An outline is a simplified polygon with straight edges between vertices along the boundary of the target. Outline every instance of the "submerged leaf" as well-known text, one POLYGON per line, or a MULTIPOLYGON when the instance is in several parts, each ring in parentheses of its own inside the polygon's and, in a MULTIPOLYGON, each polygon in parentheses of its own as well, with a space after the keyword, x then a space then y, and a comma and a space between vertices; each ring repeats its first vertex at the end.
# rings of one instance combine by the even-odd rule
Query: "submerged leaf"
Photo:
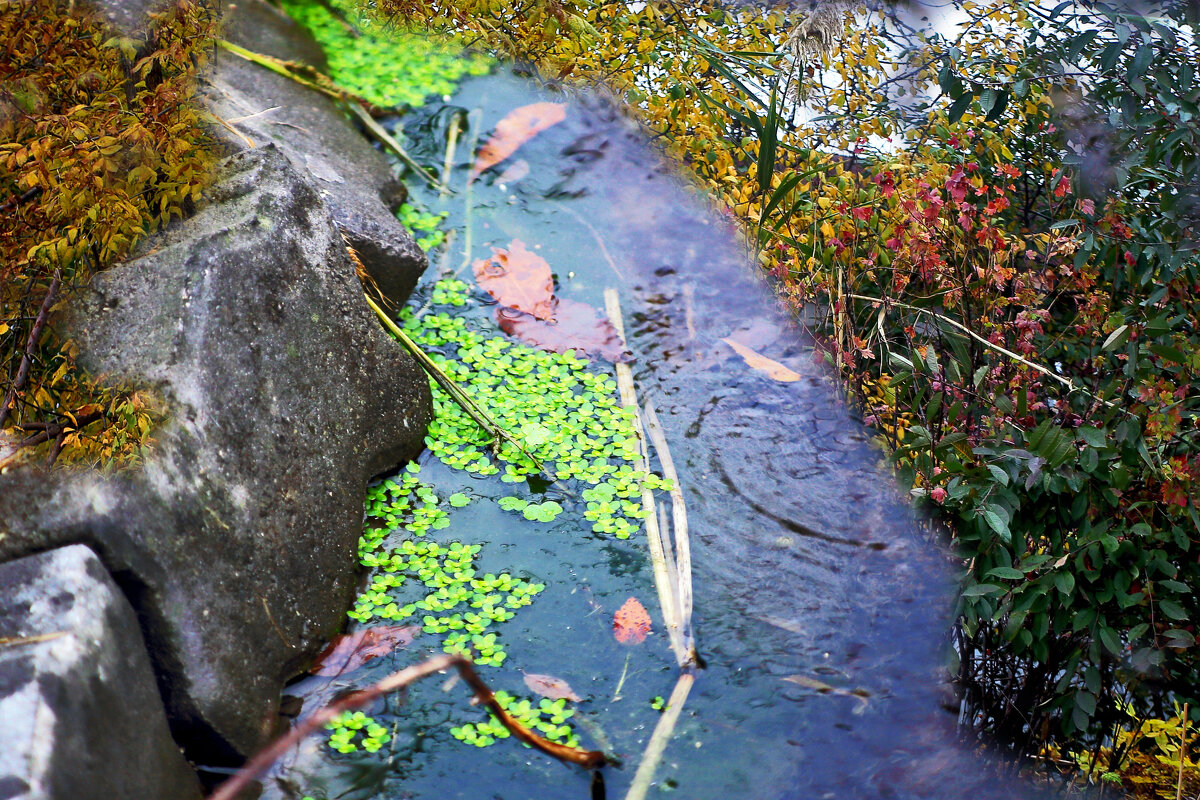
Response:
POLYGON ((623 362, 632 360, 613 325, 606 317, 588 304, 559 298, 553 305, 552 320, 543 320, 514 308, 500 307, 496 309, 496 320, 502 330, 535 347, 557 353, 562 353, 572 349, 580 353, 614 362, 623 362))
POLYGON ((540 132, 562 121, 566 114, 566 105, 562 103, 539 102, 517 108, 504 117, 497 125, 492 135, 480 149, 468 180, 473 181, 481 173, 511 156, 519 147, 540 132))
POLYGON ((583 699, 575 693, 567 682, 559 678, 550 675, 525 673, 524 681, 529 689, 539 695, 552 699, 565 699, 579 702, 583 699))
POLYGON ((730 346, 752 368, 764 373, 773 380, 780 382, 794 382, 800 380, 800 375, 782 364, 759 354, 753 350, 729 338, 721 339, 730 346))
POLYGON ((493 248, 493 257, 486 259, 478 259, 472 265, 477 284, 502 305, 511 307, 542 320, 550 320, 553 316, 555 303, 552 272, 548 263, 538 255, 526 249, 525 244, 520 240, 514 240, 508 248, 493 248))
POLYGON ((338 637, 320 654, 310 672, 319 676, 336 676, 356 669, 368 661, 388 654, 399 647, 408 645, 420 630, 419 626, 376 626, 361 629, 338 637))
POLYGON ((651 629, 651 620, 644 606, 636 598, 630 597, 620 609, 615 613, 613 623, 614 635, 618 642, 629 644, 637 644, 643 642, 651 629))

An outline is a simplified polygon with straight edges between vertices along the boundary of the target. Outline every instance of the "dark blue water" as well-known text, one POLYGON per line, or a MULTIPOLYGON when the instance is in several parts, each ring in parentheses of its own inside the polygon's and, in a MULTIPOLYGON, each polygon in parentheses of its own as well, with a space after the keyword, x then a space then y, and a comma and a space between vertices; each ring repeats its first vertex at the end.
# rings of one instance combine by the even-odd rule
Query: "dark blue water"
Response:
MULTIPOLYGON (((941 545, 912 520, 863 429, 839 403, 799 330, 759 276, 729 219, 675 176, 634 128, 604 101, 573 98, 565 121, 545 131, 473 185, 470 195, 471 258, 521 238, 555 268, 559 296, 603 307, 603 288, 620 288, 639 391, 657 407, 681 477, 691 522, 697 643, 705 661, 650 795, 689 798, 1013 798, 1030 792, 997 776, 990 764, 954 737, 957 704, 943 682, 955 568, 941 545), (729 336, 800 373, 801 381, 780 384, 749 368, 721 339, 729 336), (529 163, 528 175, 502 186, 494 177, 518 158, 529 163), (814 679, 842 691, 815 691, 814 679)), ((586 523, 565 513, 553 526, 533 525, 482 501, 454 511, 442 538, 486 543, 480 566, 486 570, 516 569, 547 583, 547 591, 502 630, 510 655, 503 668, 483 670, 494 687, 522 693, 521 671, 561 676, 586 698, 578 707, 626 763, 605 773, 609 798, 623 797, 657 717, 648 700, 669 694, 677 673, 664 635, 633 649, 614 642, 611 614, 629 596, 640 597, 657 619, 653 579, 641 534, 626 542, 591 534, 586 523)), ((278 775, 299 796, 410 798, 588 798, 590 777, 509 741, 478 750, 451 739, 448 727, 481 718, 460 688, 447 694, 431 683, 373 712, 397 732, 389 746, 376 756, 332 756, 314 739, 278 775)), ((468 111, 483 136, 512 108, 541 99, 520 80, 502 75, 468 81, 445 108, 432 108, 405 121, 414 140, 445 124, 454 106, 468 111)), ((445 259, 432 253, 431 277, 461 268, 468 213, 464 188, 471 157, 459 147, 453 181, 459 193, 443 200, 409 180, 417 199, 432 210, 446 210, 458 237, 445 259)), ((346 686, 364 685, 430 651, 432 638, 337 681, 310 680, 293 693, 315 692, 308 706, 346 686)), ((462 488, 499 497, 509 491, 495 479, 475 480, 426 457, 422 474, 443 497, 462 488)))

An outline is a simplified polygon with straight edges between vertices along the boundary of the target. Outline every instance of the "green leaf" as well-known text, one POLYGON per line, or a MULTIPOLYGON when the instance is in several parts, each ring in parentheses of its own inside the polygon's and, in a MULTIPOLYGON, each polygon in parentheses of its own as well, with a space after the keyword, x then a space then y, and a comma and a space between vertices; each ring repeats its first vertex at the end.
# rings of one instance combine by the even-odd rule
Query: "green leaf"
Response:
POLYGON ((995 584, 979 583, 967 587, 962 593, 964 597, 976 597, 1005 591, 1004 587, 995 584))
POLYGON ((1087 691, 1080 690, 1076 692, 1075 699, 1076 706, 1081 709, 1084 713, 1090 717, 1095 714, 1096 706, 1096 696, 1087 691))
POLYGON ((1069 572, 1059 572, 1054 575, 1054 583, 1059 592, 1065 595, 1071 595, 1074 590, 1076 581, 1074 575, 1069 572))
POLYGON ((997 567, 990 570, 986 573, 986 577, 991 577, 1009 580, 1020 580, 1024 579, 1025 575, 1021 570, 1010 567, 997 567))
POLYGON ((1123 344, 1129 341, 1129 325, 1123 325, 1110 333, 1108 338, 1104 339, 1104 344, 1100 345, 1100 349, 1105 350, 1111 350, 1119 347, 1123 344))
POLYGON ((463 493, 455 493, 450 495, 448 499, 449 504, 453 507, 459 508, 464 507, 470 503, 470 497, 463 493))
POLYGON ((1172 601, 1163 599, 1158 601, 1159 609, 1168 617, 1175 620, 1183 620, 1187 619, 1187 612, 1178 604, 1172 601))
POLYGON ((1082 426, 1075 431, 1079 437, 1089 446, 1097 449, 1103 449, 1107 443, 1107 431, 1091 426, 1082 426))
POLYGON ((948 111, 948 119, 950 123, 954 123, 960 120, 963 115, 969 107, 973 99, 974 95, 972 91, 966 91, 956 99, 951 105, 948 111))
POLYGON ((985 506, 982 511, 981 515, 987 524, 989 528, 999 535, 1003 541, 1007 543, 1011 540, 1011 533, 1009 529, 1007 520, 998 506, 985 506))
POLYGON ((1101 642, 1108 651, 1115 655, 1120 655, 1122 651, 1122 646, 1118 635, 1110 628, 1102 626, 1098 631, 1098 636, 1101 642))

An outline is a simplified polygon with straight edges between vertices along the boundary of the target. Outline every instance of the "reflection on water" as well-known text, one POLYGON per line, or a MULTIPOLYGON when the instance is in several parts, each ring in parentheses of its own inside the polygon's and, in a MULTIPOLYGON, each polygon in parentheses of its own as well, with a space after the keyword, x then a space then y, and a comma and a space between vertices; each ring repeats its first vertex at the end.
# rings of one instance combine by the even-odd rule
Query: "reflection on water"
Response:
MULTIPOLYGON (((862 429, 836 401, 798 330, 755 274, 729 220, 672 177, 628 123, 600 101, 571 101, 566 120, 520 148, 528 170, 499 165, 474 184, 471 195, 472 258, 521 238, 555 268, 559 296, 601 307, 604 286, 620 287, 639 388, 658 408, 686 494, 692 533, 697 641, 706 662, 659 774, 662 790, 691 798, 1009 798, 1025 794, 956 740, 941 670, 952 602, 953 570, 943 551, 912 522, 862 429), (781 384, 748 367, 722 339, 728 337, 786 365, 802 376, 781 384)), ((612 611, 627 595, 654 596, 639 536, 626 544, 579 533, 578 522, 536 532, 497 512, 473 506, 455 520, 454 535, 488 540, 505 563, 518 563, 549 584, 546 600, 532 606, 519 631, 506 631, 513 668, 484 675, 502 686, 521 680, 518 669, 557 674, 589 698, 580 708, 627 758, 626 766, 607 775, 609 797, 622 797, 655 718, 644 710, 647 698, 670 691, 674 669, 662 638, 635 652, 614 647, 608 627, 612 611), (624 696, 612 699, 627 654, 624 696)), ((394 718, 400 743, 387 759, 332 762, 311 745, 296 771, 311 785, 345 788, 368 772, 365 785, 389 798, 589 797, 588 778, 513 745, 475 752, 451 740, 435 723, 461 715, 461 706, 433 689, 418 689, 394 718)), ((466 82, 451 105, 481 110, 479 129, 484 135, 508 110, 540 98, 511 76, 494 76, 466 82)), ((468 219, 462 192, 457 197, 417 196, 431 211, 448 210, 447 225, 465 231, 468 219)), ((424 471, 444 493, 469 480, 434 463, 424 471)), ((462 235, 443 263, 453 272, 463 262, 462 235)), ((470 161, 460 152, 456 184, 462 187, 470 161)), ((432 108, 423 120, 447 118, 446 109, 432 108)))

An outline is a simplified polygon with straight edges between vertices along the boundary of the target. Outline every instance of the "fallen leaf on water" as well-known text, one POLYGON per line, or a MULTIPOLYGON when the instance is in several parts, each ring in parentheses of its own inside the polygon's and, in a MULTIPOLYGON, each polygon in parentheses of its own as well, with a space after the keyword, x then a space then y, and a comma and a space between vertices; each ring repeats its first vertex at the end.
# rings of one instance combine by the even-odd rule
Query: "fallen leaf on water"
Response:
POLYGON ((420 630, 419 626, 373 626, 337 637, 319 656, 310 672, 319 676, 336 676, 358 668, 368 661, 388 654, 397 648, 409 644, 420 630))
POLYGON ((566 699, 578 702, 583 700, 572 689, 566 681, 549 675, 525 673, 524 681, 529 689, 539 695, 552 699, 566 699))
POLYGON ((629 644, 635 644, 643 642, 651 629, 651 620, 644 606, 636 598, 630 597, 620 609, 615 613, 613 623, 614 635, 618 642, 629 644))
POLYGON ((797 674, 783 677, 782 680, 796 684, 816 691, 822 694, 831 694, 854 698, 859 704, 853 709, 852 714, 862 714, 868 704, 869 693, 861 689, 848 690, 835 687, 818 679, 804 675, 797 674))
POLYGON ((610 320, 590 305, 566 299, 557 299, 553 306, 552 319, 542 320, 518 310, 502 306, 496 309, 496 320, 502 330, 535 347, 552 352, 561 353, 573 348, 577 353, 602 358, 615 363, 629 361, 631 357, 610 320))
POLYGON ((729 338, 721 339, 741 356, 748 366, 764 373, 773 380, 781 382, 794 382, 800 380, 800 375, 782 364, 759 354, 744 345, 729 338))
POLYGON ((771 616, 759 616, 755 618, 768 624, 786 631, 798 634, 807 634, 808 632, 800 622, 771 616))
POLYGON ((501 184, 505 184, 514 183, 529 175, 530 171, 530 165, 523 159, 518 159, 511 165, 504 170, 496 179, 496 183, 501 184))
POLYGON ((550 320, 553 316, 555 302, 551 268, 545 260, 527 249, 521 240, 514 240, 508 248, 493 248, 493 257, 475 260, 472 266, 477 283, 502 305, 517 309, 542 320, 550 320))
POLYGON ((472 181, 490 167, 503 161, 514 153, 520 146, 537 134, 565 119, 566 111, 565 103, 540 102, 517 108, 505 116, 496 126, 492 135, 480 149, 468 180, 472 181))

